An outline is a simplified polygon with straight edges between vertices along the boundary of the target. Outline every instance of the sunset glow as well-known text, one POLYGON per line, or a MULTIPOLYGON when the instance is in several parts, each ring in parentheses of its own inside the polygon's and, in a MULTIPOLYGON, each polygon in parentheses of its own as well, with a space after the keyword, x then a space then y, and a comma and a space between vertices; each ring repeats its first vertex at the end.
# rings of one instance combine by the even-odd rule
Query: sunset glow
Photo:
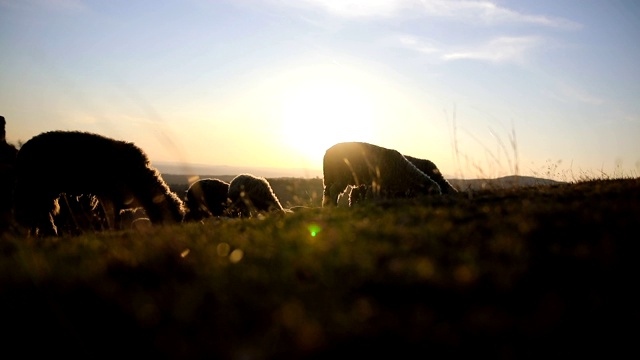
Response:
POLYGON ((293 83, 283 92, 281 102, 281 128, 283 141, 291 146, 294 151, 298 152, 311 161, 321 160, 325 150, 333 144, 344 141, 371 141, 376 131, 374 95, 361 84, 357 83, 354 79, 349 79, 344 71, 331 72, 327 69, 313 69, 305 72, 304 76, 293 83))

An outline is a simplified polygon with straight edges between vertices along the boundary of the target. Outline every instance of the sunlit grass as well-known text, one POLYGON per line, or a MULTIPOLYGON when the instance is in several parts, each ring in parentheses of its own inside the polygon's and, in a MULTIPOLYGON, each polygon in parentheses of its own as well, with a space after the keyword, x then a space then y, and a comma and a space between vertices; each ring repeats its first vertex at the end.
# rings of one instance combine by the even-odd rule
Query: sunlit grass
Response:
POLYGON ((249 219, 219 219, 147 229, 96 233, 73 237, 35 239, 4 232, 0 241, 0 306, 5 326, 12 329, 10 340, 34 339, 56 350, 69 338, 74 338, 73 354, 100 352, 115 356, 129 346, 129 354, 175 358, 201 357, 274 359, 313 356, 326 357, 355 352, 369 356, 392 349, 406 355, 426 347, 433 354, 474 352, 497 356, 506 350, 515 356, 546 353, 558 332, 566 335, 565 348, 581 343, 584 351, 607 342, 611 334, 620 335, 623 327, 612 327, 616 318, 635 314, 627 305, 640 299, 615 284, 633 284, 636 273, 633 269, 640 199, 638 180, 595 179, 568 184, 468 191, 454 196, 365 203, 355 208, 302 208, 294 213, 249 219), (590 320, 581 320, 582 311, 588 311, 590 320), (585 337, 601 341, 582 342, 585 337))
POLYGON ((572 160, 554 159, 546 159, 545 164, 523 164, 518 139, 518 132, 512 120, 508 128, 502 126, 501 131, 488 126, 486 132, 490 134, 492 141, 479 138, 478 134, 471 132, 460 125, 455 105, 451 111, 445 111, 444 116, 449 129, 449 142, 451 146, 451 152, 455 167, 454 173, 449 176, 459 179, 492 179, 507 176, 521 176, 525 175, 568 183, 607 179, 632 179, 640 177, 640 160, 635 162, 634 167, 624 166, 622 159, 617 159, 614 163, 613 169, 595 168, 585 169, 575 166, 572 160), (462 142, 464 137, 471 139, 471 144, 462 142))

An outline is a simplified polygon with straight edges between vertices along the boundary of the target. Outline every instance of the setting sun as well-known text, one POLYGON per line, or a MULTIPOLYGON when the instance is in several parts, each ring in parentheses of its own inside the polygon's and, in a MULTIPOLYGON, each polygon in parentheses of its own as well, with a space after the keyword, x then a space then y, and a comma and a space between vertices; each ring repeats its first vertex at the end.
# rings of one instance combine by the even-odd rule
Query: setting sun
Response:
POLYGON ((363 81, 358 79, 356 74, 341 68, 307 69, 297 76, 294 82, 290 83, 284 91, 281 101, 281 131, 284 142, 288 145, 302 157, 310 161, 321 159, 326 149, 336 143, 343 141, 366 141, 372 138, 375 134, 376 129, 375 104, 374 94, 363 81))

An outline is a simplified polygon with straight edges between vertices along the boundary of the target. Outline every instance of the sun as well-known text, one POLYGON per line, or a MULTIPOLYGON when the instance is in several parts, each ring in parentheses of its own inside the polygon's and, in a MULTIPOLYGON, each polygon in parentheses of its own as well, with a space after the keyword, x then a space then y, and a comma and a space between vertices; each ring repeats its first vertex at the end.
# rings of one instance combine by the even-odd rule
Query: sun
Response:
POLYGON ((339 142, 348 141, 369 141, 374 135, 376 130, 375 121, 375 100, 373 94, 361 83, 352 78, 341 76, 335 73, 318 72, 313 73, 289 86, 283 94, 280 118, 282 139, 295 152, 307 161, 315 163, 320 163, 326 149, 339 142))

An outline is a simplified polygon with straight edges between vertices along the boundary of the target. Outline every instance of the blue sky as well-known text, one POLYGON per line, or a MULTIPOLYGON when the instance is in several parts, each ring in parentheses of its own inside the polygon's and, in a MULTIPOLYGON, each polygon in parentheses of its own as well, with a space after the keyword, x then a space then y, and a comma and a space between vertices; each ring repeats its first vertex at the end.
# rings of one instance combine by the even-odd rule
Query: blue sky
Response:
POLYGON ((321 170, 323 152, 339 141, 365 141, 434 161, 448 177, 469 178, 522 174, 570 180, 586 177, 640 175, 640 3, 635 1, 569 0, 540 1, 346 0, 206 0, 162 1, 0 0, 0 113, 6 117, 8 142, 19 143, 48 130, 83 130, 133 142, 146 151, 153 163, 176 161, 200 164, 312 169, 321 170))

